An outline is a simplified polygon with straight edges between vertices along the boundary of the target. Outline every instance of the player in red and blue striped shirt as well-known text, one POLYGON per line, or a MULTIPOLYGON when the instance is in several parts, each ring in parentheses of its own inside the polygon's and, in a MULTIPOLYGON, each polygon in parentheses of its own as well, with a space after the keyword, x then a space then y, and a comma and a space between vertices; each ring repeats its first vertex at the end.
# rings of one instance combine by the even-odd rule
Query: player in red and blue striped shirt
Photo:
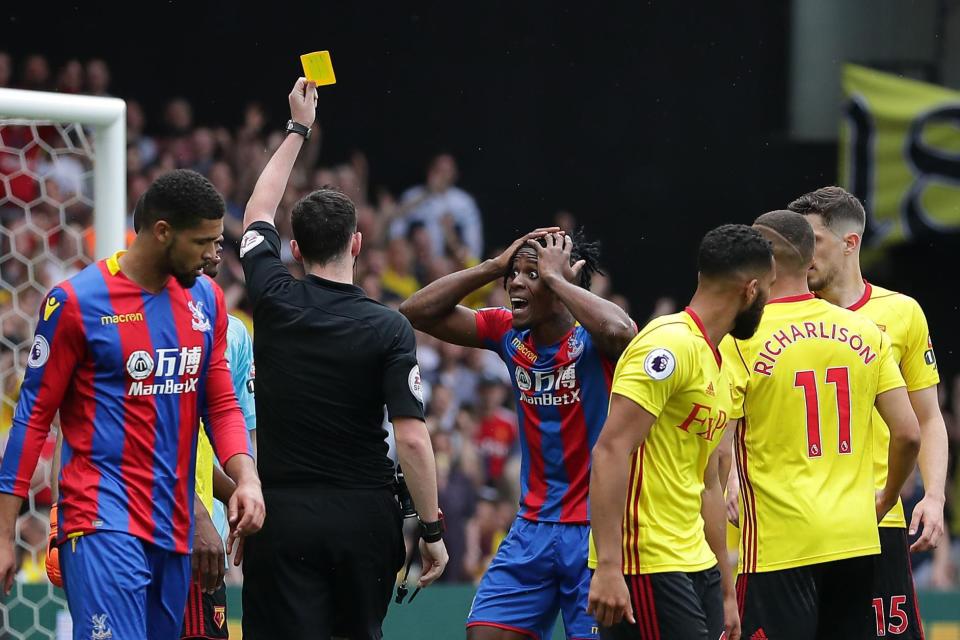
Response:
POLYGON ((230 506, 233 537, 256 532, 264 520, 263 498, 225 357, 227 318, 222 291, 200 271, 215 255, 215 243, 222 233, 223 200, 206 179, 191 171, 176 171, 157 179, 137 205, 143 225, 130 250, 91 265, 50 292, 43 304, 0 473, 0 577, 8 593, 15 573, 13 528, 50 425, 58 409, 64 441, 61 462, 58 531, 59 555, 75 637, 175 638, 179 633, 190 580, 197 430, 201 417, 220 462, 238 485, 230 506))
POLYGON ((416 328, 448 342, 493 350, 504 360, 510 373, 516 398, 521 446, 521 495, 519 515, 482 580, 468 619, 468 639, 475 640, 518 638, 549 638, 558 612, 562 613, 567 637, 588 640, 597 638, 597 625, 586 612, 590 575, 586 561, 588 552, 590 455, 606 416, 615 361, 636 333, 636 326, 621 308, 589 292, 590 276, 598 267, 597 247, 551 229, 539 229, 519 239, 497 258, 437 280, 407 300, 400 308, 416 328), (510 296, 512 309, 484 309, 477 312, 457 304, 469 294, 501 277, 510 296))

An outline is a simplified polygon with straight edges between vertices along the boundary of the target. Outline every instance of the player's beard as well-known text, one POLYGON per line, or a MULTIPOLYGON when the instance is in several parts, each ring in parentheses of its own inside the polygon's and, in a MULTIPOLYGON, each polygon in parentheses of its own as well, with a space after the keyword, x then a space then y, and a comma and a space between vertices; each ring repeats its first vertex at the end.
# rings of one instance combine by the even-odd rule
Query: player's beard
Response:
POLYGON ((730 333, 734 338, 742 340, 748 339, 754 335, 762 318, 763 313, 766 302, 766 297, 758 295, 750 306, 736 315, 734 326, 730 333))
POLYGON ((196 282, 199 274, 199 269, 195 268, 191 270, 187 267, 180 266, 175 258, 173 251, 175 243, 171 243, 166 249, 166 257, 171 269, 172 274, 180 286, 186 289, 192 288, 196 282))

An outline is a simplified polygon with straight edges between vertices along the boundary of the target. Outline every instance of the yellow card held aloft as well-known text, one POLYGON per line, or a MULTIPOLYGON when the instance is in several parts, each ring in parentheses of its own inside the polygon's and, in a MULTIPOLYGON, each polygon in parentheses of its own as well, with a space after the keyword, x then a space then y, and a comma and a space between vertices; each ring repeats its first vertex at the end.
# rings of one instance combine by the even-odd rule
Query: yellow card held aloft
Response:
POLYGON ((329 52, 325 50, 301 55, 300 57, 302 64, 305 76, 308 81, 313 81, 319 86, 335 84, 336 80, 329 52))

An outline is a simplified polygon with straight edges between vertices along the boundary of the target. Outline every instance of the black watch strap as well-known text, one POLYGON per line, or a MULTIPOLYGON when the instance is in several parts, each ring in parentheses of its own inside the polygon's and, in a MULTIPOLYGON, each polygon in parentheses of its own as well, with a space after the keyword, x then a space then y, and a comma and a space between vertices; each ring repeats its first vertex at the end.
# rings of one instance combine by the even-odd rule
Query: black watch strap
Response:
POLYGON ((285 130, 288 133, 296 133, 302 135, 306 140, 310 139, 312 132, 311 128, 294 121, 292 119, 287 122, 285 130))
POLYGON ((445 524, 442 511, 439 511, 437 520, 433 522, 426 522, 420 519, 420 530, 422 539, 426 542, 431 543, 439 541, 442 539, 445 528, 445 524))

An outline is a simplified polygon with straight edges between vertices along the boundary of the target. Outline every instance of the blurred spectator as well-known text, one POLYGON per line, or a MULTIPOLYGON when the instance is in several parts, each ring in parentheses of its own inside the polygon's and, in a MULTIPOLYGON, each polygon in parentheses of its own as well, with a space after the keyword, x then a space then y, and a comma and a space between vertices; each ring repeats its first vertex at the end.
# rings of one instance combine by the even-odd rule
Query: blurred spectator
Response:
POLYGON ((559 210, 554 217, 553 225, 559 227, 567 234, 573 236, 577 227, 576 217, 570 212, 566 210, 559 210))
POLYGON ((388 244, 386 254, 386 267, 383 272, 381 280, 381 286, 387 298, 395 298, 402 301, 408 298, 420 288, 419 280, 413 275, 413 256, 409 245, 404 238, 394 238, 388 244))
POLYGON ((110 74, 107 64, 103 59, 95 58, 88 61, 86 68, 86 93, 95 96, 109 96, 110 74))
POLYGON ((427 171, 426 184, 408 189, 401 198, 401 214, 392 222, 391 237, 405 237, 414 225, 424 225, 428 234, 432 255, 442 255, 446 252, 445 239, 440 220, 447 214, 451 215, 458 233, 474 257, 483 257, 483 234, 480 213, 473 197, 455 185, 458 177, 456 161, 451 154, 440 154, 431 161, 427 171))
POLYGON ((48 63, 44 56, 37 54, 33 54, 25 58, 22 68, 20 83, 20 88, 28 90, 47 91, 50 89, 50 71, 48 63))
POLYGON ((84 78, 84 72, 83 67, 79 60, 71 59, 60 69, 57 81, 56 90, 61 93, 78 94, 83 92, 84 78))
POLYGON ((242 222, 244 210, 244 206, 236 200, 235 180, 232 168, 227 162, 214 162, 209 169, 208 178, 224 199, 226 207, 226 215, 224 219, 224 234, 226 239, 234 243, 238 243, 243 233, 242 222))
POLYGON ((171 153, 175 161, 175 168, 188 167, 192 165, 194 157, 191 136, 191 129, 193 122, 192 106, 185 98, 175 98, 168 102, 164 112, 165 135, 161 143, 162 152, 171 153))
POLYGON ((213 133, 209 128, 203 127, 199 127, 194 130, 192 134, 192 150, 193 160, 192 164, 189 168, 208 177, 210 170, 215 160, 216 142, 213 133))
POLYGON ((151 166, 158 156, 158 145, 153 138, 145 134, 146 120, 143 110, 139 102, 135 100, 127 100, 127 144, 136 148, 139 155, 140 167, 151 166))
POLYGON ((479 408, 479 428, 475 437, 478 448, 484 462, 486 478, 489 483, 496 484, 502 479, 506 462, 510 456, 516 452, 518 441, 518 424, 516 414, 505 406, 509 396, 509 389, 498 377, 485 372, 480 378, 478 392, 479 408))
POLYGON ((0 51, 0 88, 9 87, 11 86, 12 76, 12 67, 13 65, 11 56, 7 53, 3 51, 0 51))

